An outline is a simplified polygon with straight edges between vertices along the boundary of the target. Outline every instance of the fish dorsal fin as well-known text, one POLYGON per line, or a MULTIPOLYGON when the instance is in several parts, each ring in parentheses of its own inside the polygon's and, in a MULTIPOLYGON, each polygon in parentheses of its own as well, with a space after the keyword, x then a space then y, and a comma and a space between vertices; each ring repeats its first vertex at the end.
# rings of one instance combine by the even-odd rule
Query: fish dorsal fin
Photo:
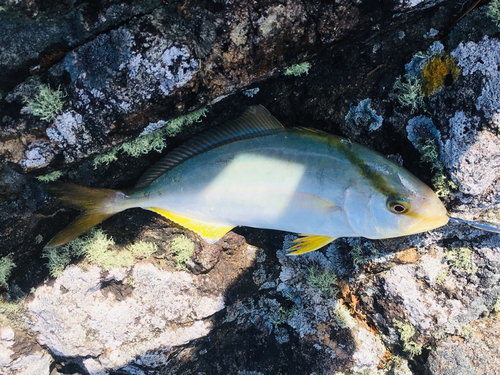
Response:
POLYGON ((301 234, 300 237, 293 241, 294 245, 288 250, 292 251, 286 255, 298 255, 317 250, 330 243, 336 239, 336 238, 326 236, 318 235, 309 235, 301 234))
POLYGON ((153 211, 184 227, 185 228, 197 233, 199 235, 208 243, 215 243, 234 227, 230 225, 217 223, 213 223, 181 215, 159 208, 152 207, 148 209, 153 211))
POLYGON ((181 146, 171 152, 164 158, 151 167, 139 180, 136 185, 136 188, 142 188, 149 185, 159 177, 169 170, 189 159, 204 152, 235 141, 273 134, 283 131, 283 126, 262 105, 251 107, 240 117, 214 129, 211 129, 193 138, 181 146))

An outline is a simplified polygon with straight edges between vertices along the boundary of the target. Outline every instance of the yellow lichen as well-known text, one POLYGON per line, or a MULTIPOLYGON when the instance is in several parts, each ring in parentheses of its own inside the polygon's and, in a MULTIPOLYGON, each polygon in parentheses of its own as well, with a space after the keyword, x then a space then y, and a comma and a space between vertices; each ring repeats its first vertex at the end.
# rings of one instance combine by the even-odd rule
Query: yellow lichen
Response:
POLYGON ((458 79, 460 71, 456 63, 456 59, 450 55, 438 54, 428 61, 421 70, 422 82, 422 93, 426 96, 430 96, 444 86, 446 77, 450 77, 454 80, 458 79))

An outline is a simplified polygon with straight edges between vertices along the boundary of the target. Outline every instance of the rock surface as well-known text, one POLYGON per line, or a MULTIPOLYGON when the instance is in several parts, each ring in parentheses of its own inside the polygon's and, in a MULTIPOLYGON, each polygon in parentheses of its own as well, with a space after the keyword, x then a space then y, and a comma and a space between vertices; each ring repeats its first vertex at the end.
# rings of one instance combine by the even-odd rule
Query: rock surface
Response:
POLYGON ((487 13, 487 5, 479 5, 467 13, 468 3, 418 1, 406 2, 312 1, 255 1, 152 2, 50 3, 33 0, 25 2, 5 1, 0 15, 5 32, 0 37, 0 254, 16 262, 0 301, 0 373, 4 374, 348 374, 500 374, 498 358, 500 295, 500 236, 454 223, 430 232, 392 240, 339 239, 320 251, 297 257, 286 256, 293 234, 239 227, 212 246, 183 229, 139 209, 117 214, 99 226, 114 242, 109 247, 117 256, 139 241, 156 244, 157 252, 137 258, 127 267, 110 268, 92 264, 80 254, 65 255, 71 264, 50 277, 42 246, 78 214, 43 193, 41 182, 35 179, 57 170, 62 180, 97 187, 131 189, 144 171, 164 154, 193 135, 237 116, 249 105, 263 104, 286 126, 308 126, 347 137, 392 157, 439 192, 451 216, 500 222, 500 98, 500 30, 487 13), (26 101, 35 98, 42 83, 62 92, 63 110, 44 121, 26 101), (194 251, 181 264, 173 242, 182 235, 194 251))

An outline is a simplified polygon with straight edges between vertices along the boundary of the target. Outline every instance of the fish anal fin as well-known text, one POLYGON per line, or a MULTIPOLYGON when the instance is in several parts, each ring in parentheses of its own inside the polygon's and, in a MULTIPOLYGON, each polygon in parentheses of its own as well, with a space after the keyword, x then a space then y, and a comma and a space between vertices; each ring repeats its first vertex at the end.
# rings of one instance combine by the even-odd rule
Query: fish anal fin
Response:
POLYGON ((206 242, 213 243, 217 242, 221 238, 232 229, 235 227, 227 224, 213 223, 174 213, 164 209, 152 207, 148 209, 163 216, 187 229, 191 230, 201 236, 206 242))
POLYGON ((314 251, 319 249, 327 245, 336 239, 332 237, 319 235, 307 235, 301 234, 300 237, 293 241, 294 245, 288 250, 292 251, 286 255, 298 255, 314 251))

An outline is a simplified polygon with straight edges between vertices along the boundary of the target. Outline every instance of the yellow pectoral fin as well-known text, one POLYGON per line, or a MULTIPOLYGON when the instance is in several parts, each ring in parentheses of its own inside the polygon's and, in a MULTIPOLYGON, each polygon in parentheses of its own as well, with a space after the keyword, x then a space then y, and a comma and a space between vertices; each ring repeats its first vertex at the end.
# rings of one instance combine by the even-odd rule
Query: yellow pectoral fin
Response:
POLYGON ((305 235, 301 234, 302 237, 300 237, 293 241, 294 245, 288 250, 292 251, 287 255, 298 255, 317 250, 337 239, 332 237, 317 235, 305 235))
POLYGON ((154 207, 148 209, 153 211, 186 228, 198 234, 206 241, 210 243, 215 243, 234 227, 224 224, 213 223, 173 213, 163 209, 154 207))

